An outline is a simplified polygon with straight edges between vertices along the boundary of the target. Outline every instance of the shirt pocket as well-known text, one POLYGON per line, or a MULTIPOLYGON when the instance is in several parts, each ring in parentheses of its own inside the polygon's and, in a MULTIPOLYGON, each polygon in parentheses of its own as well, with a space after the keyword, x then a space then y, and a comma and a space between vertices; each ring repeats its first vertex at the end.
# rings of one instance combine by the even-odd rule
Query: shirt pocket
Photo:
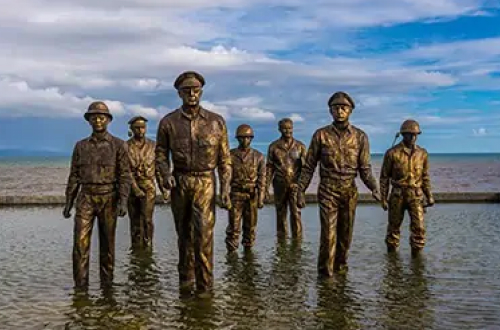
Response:
POLYGON ((215 165, 217 156, 219 140, 219 136, 215 135, 211 135, 201 136, 197 140, 198 154, 200 161, 203 165, 215 165))

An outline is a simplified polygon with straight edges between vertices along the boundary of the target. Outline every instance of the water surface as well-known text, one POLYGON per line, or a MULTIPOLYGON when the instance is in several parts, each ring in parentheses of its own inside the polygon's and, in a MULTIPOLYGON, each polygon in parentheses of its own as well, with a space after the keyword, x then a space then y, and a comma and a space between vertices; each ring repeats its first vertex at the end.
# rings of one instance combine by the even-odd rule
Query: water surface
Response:
POLYGON ((227 221, 226 213, 219 209, 215 235, 215 293, 213 298, 181 298, 178 293, 176 236, 169 206, 158 206, 155 216, 156 222, 154 255, 134 255, 129 252, 128 219, 123 217, 119 222, 117 234, 115 285, 111 290, 101 291, 98 280, 98 242, 95 234, 92 246, 90 288, 88 296, 74 294, 71 270, 72 220, 62 218, 60 208, 2 208, 0 212, 0 329, 353 329, 500 329, 500 283, 498 246, 500 246, 500 205, 438 205, 427 213, 428 242, 422 258, 411 260, 408 242, 408 223, 405 219, 400 253, 392 256, 386 255, 384 241, 386 214, 378 207, 367 205, 359 206, 347 275, 324 281, 317 279, 316 262, 318 251, 319 224, 316 207, 312 205, 303 210, 304 239, 301 244, 290 241, 279 243, 275 240, 275 224, 274 209, 267 205, 260 213, 257 243, 253 254, 244 254, 241 248, 238 255, 229 258, 225 253, 224 232, 227 221))

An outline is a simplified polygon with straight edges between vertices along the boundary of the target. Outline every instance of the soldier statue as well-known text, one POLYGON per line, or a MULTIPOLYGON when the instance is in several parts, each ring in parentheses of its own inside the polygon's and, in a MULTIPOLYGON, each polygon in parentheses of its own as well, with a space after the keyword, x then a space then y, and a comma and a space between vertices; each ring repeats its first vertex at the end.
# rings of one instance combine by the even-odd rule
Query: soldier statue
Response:
POLYGON ((220 206, 229 210, 231 206, 229 193, 231 176, 231 160, 226 123, 222 116, 203 108, 199 104, 205 80, 199 73, 188 71, 181 74, 173 84, 183 102, 181 107, 165 116, 159 123, 156 142, 156 163, 162 176, 164 188, 171 191, 171 205, 178 237, 179 260, 178 267, 181 293, 189 293, 194 289, 201 293, 209 291, 213 285, 213 232, 216 214, 216 179, 214 171, 217 167, 220 186, 220 206))
POLYGON ((272 181, 273 187, 277 221, 277 234, 278 238, 285 238, 288 236, 287 215, 288 208, 290 211, 290 221, 292 238, 302 239, 302 233, 301 210, 298 206, 297 200, 295 200, 298 180, 306 157, 306 147, 302 142, 293 138, 293 121, 289 118, 284 118, 277 123, 281 134, 281 138, 271 143, 268 149, 266 167, 267 167, 266 184, 267 185, 266 192, 268 196, 269 188, 272 181))
POLYGON ((402 141, 388 150, 384 156, 380 177, 380 186, 383 208, 388 211, 388 221, 387 232, 385 241, 389 252, 397 251, 400 243, 400 229, 404 216, 406 210, 410 217, 410 243, 413 256, 417 256, 425 244, 424 206, 433 206, 434 200, 431 190, 429 171, 428 152, 416 144, 417 137, 421 132, 420 127, 417 121, 409 119, 403 122, 400 128, 400 133, 403 137, 402 141), (388 195, 390 185, 392 187, 389 199, 388 195))
POLYGON ((266 173, 264 155, 258 151, 250 147, 251 142, 254 136, 254 132, 249 125, 243 124, 238 127, 236 133, 236 137, 239 143, 238 147, 231 150, 232 171, 231 188, 230 196, 232 208, 229 211, 229 222, 226 231, 226 245, 228 252, 237 251, 241 225, 243 228, 243 232, 242 245, 248 250, 254 245, 258 215, 258 208, 264 207, 265 189, 265 179, 266 173))
POLYGON ((165 200, 169 199, 168 190, 163 191, 162 179, 155 165, 155 142, 146 137, 148 119, 139 115, 131 119, 128 123, 130 128, 129 133, 130 138, 127 142, 131 173, 131 192, 129 196, 128 207, 128 212, 130 220, 130 231, 132 248, 152 248, 154 228, 153 217, 156 195, 156 187, 155 178, 165 200))
POLYGON ((71 210, 76 198, 76 212, 74 222, 73 271, 75 287, 85 289, 89 283, 89 263, 91 236, 95 218, 98 220, 100 259, 100 274, 101 284, 106 286, 112 283, 113 276, 115 249, 115 236, 117 220, 117 216, 124 217, 127 212, 127 203, 130 186, 130 174, 129 161, 125 142, 109 133, 106 128, 113 118, 106 104, 98 101, 90 104, 84 118, 91 124, 93 132, 90 137, 77 142, 74 148, 71 161, 71 167, 66 190, 66 203, 63 213, 65 218, 71 218, 71 210))
MULTIPOLYGON (((333 276, 334 272, 344 273, 348 270, 347 262, 349 249, 351 245, 358 195, 355 179, 358 173, 366 186, 372 191, 372 196, 380 202, 380 196, 375 178, 372 173, 369 141, 366 133, 349 123, 349 118, 355 106, 354 102, 348 94, 343 92, 335 92, 328 101, 330 112, 334 119, 333 123, 317 130, 313 136, 306 157, 306 161, 301 173, 297 193, 302 196, 309 185, 318 162, 320 163, 320 181, 318 189, 318 199, 320 211, 321 230, 318 263, 318 275, 329 277, 333 276)), ((304 206, 304 198, 298 198, 300 206, 304 206)))

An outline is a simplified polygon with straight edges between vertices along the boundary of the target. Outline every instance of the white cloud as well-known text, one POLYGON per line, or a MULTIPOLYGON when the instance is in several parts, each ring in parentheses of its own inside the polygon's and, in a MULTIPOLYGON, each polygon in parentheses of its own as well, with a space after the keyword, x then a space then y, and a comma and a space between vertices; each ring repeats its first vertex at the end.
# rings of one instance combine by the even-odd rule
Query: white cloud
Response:
POLYGON ((304 119, 300 114, 294 113, 292 114, 291 114, 289 118, 295 123, 298 122, 303 122, 304 120, 304 119))
POLYGON ((484 128, 481 128, 477 129, 473 129, 472 132, 473 130, 473 135, 476 136, 483 136, 487 135, 487 130, 484 128))

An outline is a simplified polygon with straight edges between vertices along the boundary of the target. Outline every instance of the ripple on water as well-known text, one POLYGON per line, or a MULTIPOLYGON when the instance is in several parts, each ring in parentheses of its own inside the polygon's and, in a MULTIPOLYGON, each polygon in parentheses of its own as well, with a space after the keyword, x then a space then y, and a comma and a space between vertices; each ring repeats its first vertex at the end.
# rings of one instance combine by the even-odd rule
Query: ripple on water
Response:
POLYGON ((177 285, 177 241, 169 207, 158 207, 156 211, 155 253, 151 254, 131 254, 129 250, 128 219, 119 219, 117 234, 115 284, 111 290, 100 290, 98 280, 98 244, 96 236, 92 242, 91 285, 88 294, 75 294, 72 289, 71 266, 72 220, 61 219, 60 208, 8 208, 1 210, 0 235, 0 329, 319 329, 490 329, 500 325, 500 286, 498 245, 500 240, 498 222, 500 207, 495 205, 438 205, 427 212, 428 241, 422 258, 412 259, 409 252, 407 218, 404 223, 400 253, 388 256, 385 252, 384 239, 387 214, 372 206, 359 206, 349 262, 350 268, 346 276, 337 276, 330 280, 318 280, 316 270, 319 226, 316 207, 304 208, 304 238, 301 244, 291 241, 277 242, 275 238, 274 208, 268 206, 261 211, 256 245, 253 253, 226 256, 223 236, 228 216, 219 209, 215 233, 215 285, 213 298, 180 298, 177 285))

